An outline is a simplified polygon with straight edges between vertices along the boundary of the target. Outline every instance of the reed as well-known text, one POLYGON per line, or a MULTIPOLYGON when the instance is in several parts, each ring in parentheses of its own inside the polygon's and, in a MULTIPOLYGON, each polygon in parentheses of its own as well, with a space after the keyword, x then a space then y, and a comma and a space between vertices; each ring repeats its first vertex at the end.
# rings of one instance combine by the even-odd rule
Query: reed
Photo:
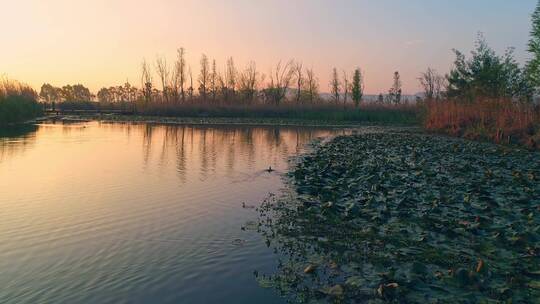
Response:
POLYGON ((446 134, 478 140, 488 140, 498 143, 522 145, 532 149, 540 149, 540 106, 531 104, 518 103, 502 99, 480 99, 470 103, 465 103, 457 101, 427 102, 424 121, 424 125, 427 130, 446 133, 446 134))
POLYGON ((42 114, 42 107, 37 101, 37 93, 29 86, 25 84, 5 78, 0 79, 0 125, 19 123, 35 118, 42 114))

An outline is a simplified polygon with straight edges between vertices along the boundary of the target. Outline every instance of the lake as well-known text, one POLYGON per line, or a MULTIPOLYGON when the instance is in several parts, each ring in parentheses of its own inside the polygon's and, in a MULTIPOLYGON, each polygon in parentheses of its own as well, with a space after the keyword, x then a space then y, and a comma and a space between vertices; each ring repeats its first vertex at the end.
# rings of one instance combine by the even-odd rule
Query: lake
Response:
POLYGON ((90 122, 73 124, 45 124, 0 132, 0 294, 1 303, 284 303, 273 290, 260 288, 253 274, 254 270, 271 271, 276 268, 277 257, 255 230, 258 215, 255 209, 270 193, 278 193, 284 186, 283 174, 287 171, 290 158, 304 151, 306 144, 317 138, 340 134, 346 131, 320 128, 228 126, 173 126, 142 124, 111 124, 90 122), (265 171, 270 165, 275 171, 265 171))

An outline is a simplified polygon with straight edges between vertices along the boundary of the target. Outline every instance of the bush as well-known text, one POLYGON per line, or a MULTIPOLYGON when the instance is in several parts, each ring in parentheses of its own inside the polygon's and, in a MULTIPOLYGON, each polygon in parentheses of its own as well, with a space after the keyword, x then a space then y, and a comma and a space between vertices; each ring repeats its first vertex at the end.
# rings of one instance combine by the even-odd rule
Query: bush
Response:
POLYGON ((5 79, 0 82, 0 125, 19 123, 35 118, 42 114, 42 107, 37 101, 37 94, 32 88, 27 85, 5 79))

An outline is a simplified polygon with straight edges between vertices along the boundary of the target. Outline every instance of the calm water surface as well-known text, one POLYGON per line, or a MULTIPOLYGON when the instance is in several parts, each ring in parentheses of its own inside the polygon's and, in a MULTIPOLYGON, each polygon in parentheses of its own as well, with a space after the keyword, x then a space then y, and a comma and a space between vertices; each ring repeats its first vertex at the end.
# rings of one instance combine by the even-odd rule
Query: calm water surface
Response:
POLYGON ((197 126, 169 126, 91 123, 80 124, 47 124, 0 132, 0 287, 0 303, 284 303, 272 290, 260 288, 254 278, 253 270, 270 271, 276 267, 276 257, 257 233, 248 229, 257 216, 255 209, 242 208, 242 202, 257 206, 270 193, 278 193, 283 186, 281 174, 287 171, 289 157, 302 152, 308 142, 316 138, 342 133, 337 130, 302 128, 197 126), (277 171, 272 173, 264 171, 269 165, 277 171))

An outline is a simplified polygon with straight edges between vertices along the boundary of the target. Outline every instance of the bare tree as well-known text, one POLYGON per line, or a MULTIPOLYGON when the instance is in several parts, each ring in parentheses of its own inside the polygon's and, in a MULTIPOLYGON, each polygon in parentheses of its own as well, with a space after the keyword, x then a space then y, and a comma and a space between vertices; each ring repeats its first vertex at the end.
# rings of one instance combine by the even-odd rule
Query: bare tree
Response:
POLYGON ((228 90, 226 81, 225 76, 222 75, 222 73, 218 72, 217 76, 217 80, 219 91, 221 95, 221 101, 227 101, 228 94, 228 90))
POLYGON ((443 93, 443 89, 445 86, 445 81, 446 81, 445 77, 439 74, 433 68, 428 68, 425 72, 421 73, 421 75, 418 79, 424 91, 424 96, 426 100, 441 100, 443 93))
POLYGON ((343 104, 345 108, 348 98, 350 86, 348 73, 345 71, 343 71, 343 104))
POLYGON ((210 76, 209 62, 207 56, 203 54, 200 61, 200 73, 198 81, 199 81, 199 94, 203 101, 206 101, 207 96, 208 84, 208 83, 210 76))
POLYGON ((185 93, 184 88, 186 80, 186 73, 185 68, 186 70, 185 53, 185 49, 182 47, 177 50, 176 72, 179 82, 178 86, 179 84, 180 93, 182 100, 182 102, 185 102, 185 93))
POLYGON ((340 100, 341 84, 341 83, 339 79, 338 73, 336 68, 333 68, 332 76, 330 84, 330 88, 333 99, 337 106, 340 100))
POLYGON ((167 89, 169 78, 169 71, 166 60, 164 57, 157 57, 156 62, 156 69, 162 85, 162 92, 164 101, 168 102, 168 87, 167 89))
POLYGON ((291 68, 293 64, 293 61, 288 61, 283 67, 280 60, 276 66, 275 70, 270 72, 270 80, 267 87, 263 93, 265 94, 266 98, 272 101, 277 105, 278 105, 282 102, 286 95, 287 90, 292 82, 293 72, 291 68))
POLYGON ((218 74, 217 73, 216 60, 214 59, 212 63, 212 70, 210 76, 210 89, 212 97, 212 101, 214 102, 216 101, 217 89, 218 74))
POLYGON ((318 80, 314 73, 313 69, 306 69, 306 71, 305 90, 307 91, 308 98, 311 104, 312 103, 313 103, 315 99, 318 94, 319 84, 318 80))
POLYGON ((251 61, 243 72, 239 76, 239 91, 245 101, 252 103, 256 94, 259 81, 259 74, 256 68, 255 62, 251 61))
POLYGON ((141 87, 145 101, 146 103, 151 102, 152 96, 152 77, 149 65, 147 64, 146 60, 143 59, 143 61, 141 67, 141 87))
POLYGON ((298 63, 293 64, 292 69, 295 79, 297 87, 296 98, 296 102, 300 104, 304 79, 303 74, 303 64, 300 62, 296 62, 298 63))
POLYGON ((168 86, 169 88, 170 100, 176 103, 180 100, 180 92, 179 94, 180 87, 180 77, 179 72, 177 68, 173 68, 171 72, 170 82, 168 86))
POLYGON ((232 57, 227 58, 226 74, 225 75, 226 79, 225 79, 228 90, 229 90, 234 97, 235 94, 236 85, 237 79, 237 72, 235 66, 234 61, 232 57))
POLYGON ((194 92, 193 82, 193 78, 191 66, 189 66, 189 72, 190 85, 188 89, 188 94, 190 102, 194 101, 193 100, 194 92))

